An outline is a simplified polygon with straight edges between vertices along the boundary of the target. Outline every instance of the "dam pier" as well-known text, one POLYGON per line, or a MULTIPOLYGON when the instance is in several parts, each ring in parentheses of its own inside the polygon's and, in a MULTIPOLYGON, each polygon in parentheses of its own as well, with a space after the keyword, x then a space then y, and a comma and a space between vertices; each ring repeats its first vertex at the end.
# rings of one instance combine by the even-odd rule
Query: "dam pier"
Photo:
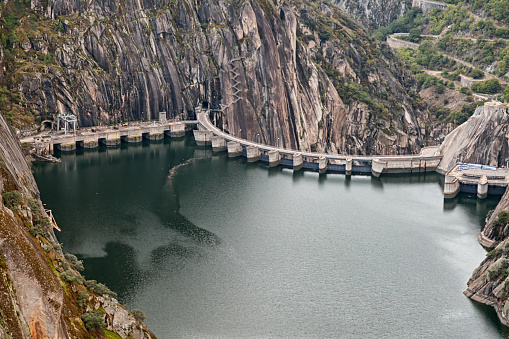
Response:
POLYGON ((193 132, 197 145, 203 146, 211 145, 214 152, 226 151, 229 157, 235 157, 244 156, 250 162, 261 161, 267 163, 269 167, 281 166, 298 171, 303 169, 322 173, 343 173, 347 175, 356 174, 370 174, 378 178, 382 173, 421 173, 435 171, 443 156, 437 154, 439 147, 428 147, 423 149, 419 155, 382 156, 380 155, 372 156, 339 155, 322 153, 305 152, 277 147, 253 142, 233 136, 220 130, 211 122, 207 111, 198 111, 197 115, 198 129, 193 132))
POLYGON ((38 154, 53 154, 56 148, 64 152, 73 151, 78 147, 89 149, 97 148, 101 144, 108 146, 118 146, 121 142, 134 143, 140 143, 143 138, 154 141, 161 140, 167 135, 173 138, 184 137, 187 125, 196 125, 198 121, 186 121, 135 123, 130 125, 89 128, 83 130, 76 134, 58 135, 42 135, 22 139, 21 142, 27 142, 32 144, 38 154))
MULTIPOLYGON (((161 140, 166 136, 177 138, 184 136, 189 127, 193 128, 193 136, 198 146, 211 146, 213 152, 227 152, 229 158, 244 156, 248 162, 262 161, 270 167, 281 166, 295 171, 306 170, 320 173, 362 174, 378 177, 383 174, 400 173, 423 173, 436 171, 442 159, 440 147, 423 147, 420 154, 410 155, 382 156, 345 155, 305 152, 262 144, 239 138, 224 132, 211 122, 208 110, 196 109, 196 120, 176 121, 169 122, 164 119, 157 121, 113 126, 82 129, 78 134, 56 135, 41 135, 22 139, 21 142, 31 143, 38 154, 42 155, 53 154, 56 149, 65 152, 73 151, 78 147, 89 149, 97 148, 101 144, 108 146, 116 146, 123 142, 136 144, 141 142, 143 138, 153 141, 161 140)), ((476 194, 478 198, 483 199, 490 195, 502 195, 509 185, 509 170, 487 166, 459 163, 445 174, 444 198, 453 198, 460 192, 476 194)))

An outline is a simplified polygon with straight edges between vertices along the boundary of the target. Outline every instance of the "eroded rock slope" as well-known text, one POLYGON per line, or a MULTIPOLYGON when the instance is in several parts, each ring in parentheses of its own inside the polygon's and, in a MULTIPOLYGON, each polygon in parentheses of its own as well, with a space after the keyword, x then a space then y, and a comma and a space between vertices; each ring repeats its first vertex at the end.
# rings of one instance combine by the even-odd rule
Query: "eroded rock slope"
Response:
POLYGON ((416 97, 417 83, 411 74, 404 69, 388 48, 370 39, 361 27, 336 7, 323 2, 254 0, 250 1, 183 1, 127 0, 118 2, 105 0, 43 1, 33 0, 32 7, 39 19, 40 29, 32 29, 28 24, 11 51, 21 60, 15 65, 13 82, 20 92, 22 105, 30 108, 35 116, 43 119, 55 117, 58 112, 71 112, 78 115, 81 127, 122 121, 158 118, 158 111, 167 111, 169 116, 193 117, 195 105, 206 105, 216 110, 214 122, 220 127, 236 135, 273 144, 278 142, 288 148, 355 154, 391 154, 418 151, 426 138, 427 114, 423 112, 416 97))
POLYGON ((39 338, 94 338, 102 332, 98 329, 87 330, 81 316, 88 312, 99 312, 98 316, 104 323, 104 327, 119 334, 123 338, 151 339, 153 335, 110 295, 102 295, 111 291, 99 288, 91 282, 86 282, 76 269, 80 265, 75 257, 64 256, 61 247, 58 243, 39 197, 37 186, 17 140, 3 116, 0 113, 0 302, 0 338, 4 339, 39 338), (69 262, 66 258, 75 259, 75 263, 69 262))

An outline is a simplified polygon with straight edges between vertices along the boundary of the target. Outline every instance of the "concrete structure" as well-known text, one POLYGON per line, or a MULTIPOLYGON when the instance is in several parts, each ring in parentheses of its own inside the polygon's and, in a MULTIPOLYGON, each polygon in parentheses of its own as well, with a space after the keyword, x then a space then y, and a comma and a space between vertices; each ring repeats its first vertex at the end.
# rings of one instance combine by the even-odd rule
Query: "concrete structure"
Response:
POLYGON ((218 136, 212 136, 211 142, 213 151, 215 152, 219 152, 226 151, 227 149, 226 143, 226 139, 224 137, 218 136))
POLYGON ((159 124, 166 124, 167 120, 167 118, 166 111, 160 111, 159 114, 159 124))
POLYGON ((250 162, 255 162, 259 160, 261 154, 259 148, 255 146, 248 146, 246 149, 246 157, 249 163, 250 162))
POLYGON ((436 1, 424 0, 413 0, 412 7, 420 7, 424 14, 426 14, 429 10, 433 9, 437 9, 441 11, 447 8, 448 4, 436 1))
POLYGON ((148 140, 152 141, 156 141, 164 139, 164 133, 150 133, 146 136, 148 140))
POLYGON ((51 136, 45 135, 47 136, 36 136, 34 139, 34 144, 33 142, 34 148, 36 153, 40 155, 48 155, 53 153, 53 144, 51 140, 51 136))
POLYGON ((199 127, 202 129, 211 131, 214 135, 222 137, 226 139, 229 156, 238 156, 242 154, 243 147, 256 146, 263 155, 263 161, 268 161, 269 166, 276 166, 279 164, 293 168, 297 170, 301 168, 318 171, 320 170, 320 157, 324 157, 328 164, 326 169, 335 172, 343 172, 348 174, 357 173, 372 173, 372 163, 376 161, 375 166, 374 175, 380 175, 381 173, 422 172, 434 171, 440 162, 442 156, 438 155, 439 147, 430 147, 422 149, 421 154, 417 155, 385 156, 349 156, 344 155, 307 152, 303 152, 266 145, 253 142, 233 136, 221 130, 212 124, 207 111, 197 112, 199 127))
POLYGON ((154 141, 160 140, 164 139, 164 127, 160 125, 153 125, 155 126, 150 126, 147 133, 146 129, 142 129, 143 135, 145 137, 149 140, 154 141))
POLYGON ((183 123, 176 123, 170 125, 170 136, 173 138, 183 137, 185 134, 185 126, 187 126, 183 123))
POLYGON ((142 142, 143 134, 141 130, 132 130, 128 131, 128 136, 125 136, 127 142, 130 143, 138 143, 142 142))
POLYGON ((444 190, 444 198, 449 199, 456 197, 460 190, 460 183, 458 179, 454 176, 450 175, 446 175, 445 177, 444 190))
POLYGON ((460 82, 462 87, 464 87, 471 88, 471 87, 473 83, 477 83, 485 81, 487 79, 475 79, 462 75, 460 75, 461 80, 460 82))
MULTIPOLYGON (((21 140, 21 142, 27 142, 33 144, 37 154, 53 154, 55 147, 64 151, 72 151, 76 149, 76 145, 86 148, 93 148, 97 147, 99 143, 109 146, 118 146, 123 138, 125 142, 136 143, 141 142, 142 138, 145 137, 150 140, 159 140, 164 138, 164 133, 168 133, 172 136, 179 137, 185 134, 185 129, 186 125, 196 125, 198 121, 186 121, 182 122, 170 122, 162 124, 156 122, 148 123, 139 123, 134 125, 130 125, 110 127, 97 127, 85 129, 81 129, 77 135, 51 135, 28 137, 21 140)), ((204 131, 205 135, 211 136, 212 132, 204 131)), ((204 140, 208 137, 204 136, 204 140)))
POLYGON ((76 148, 76 143, 68 143, 64 144, 59 144, 58 147, 62 152, 67 152, 74 151, 76 148))
POLYGON ((372 175, 376 177, 379 177, 383 171, 385 167, 386 163, 382 161, 379 159, 374 159, 372 162, 372 175))
POLYGON ((397 35, 390 35, 392 36, 388 36, 386 41, 390 48, 394 49, 405 48, 409 48, 415 50, 419 49, 419 44, 414 43, 403 40, 397 38, 397 35))
POLYGON ((326 172, 327 170, 327 166, 328 162, 326 158, 324 156, 320 156, 318 161, 319 165, 319 173, 322 174, 326 172))
POLYGON ((489 187, 487 177, 486 175, 482 175, 480 181, 478 182, 477 189, 477 197, 480 199, 484 199, 487 197, 488 193, 488 189, 489 187))
POLYGON ((352 174, 353 162, 351 158, 347 158, 346 160, 345 169, 345 173, 346 175, 350 175, 352 174))
POLYGON ((103 144, 109 147, 114 147, 120 145, 121 141, 121 139, 119 138, 104 138, 103 140, 99 139, 103 144))
POLYGON ((237 157, 241 155, 243 150, 242 146, 239 142, 233 141, 231 141, 227 143, 227 146, 228 156, 232 158, 233 157, 237 157))
POLYGON ((472 164, 467 164, 457 163, 446 175, 444 189, 444 194, 445 198, 454 198, 459 192, 463 192, 472 194, 476 194, 478 198, 483 199, 487 197, 487 195, 503 195, 509 185, 509 168, 496 168, 487 166, 472 164))
POLYGON ((77 140, 76 143, 79 146, 86 149, 90 149, 97 148, 99 145, 99 140, 94 136, 85 136, 84 135, 83 140, 77 140))
POLYGON ((280 163, 281 157, 279 151, 276 150, 272 150, 268 152, 268 157, 269 167, 274 167, 279 165, 280 163))
POLYGON ((293 169, 296 171, 302 169, 303 165, 303 158, 301 153, 295 153, 294 152, 292 161, 293 169))
POLYGON ((212 132, 204 130, 193 130, 194 137, 197 144, 197 145, 202 146, 207 145, 211 145, 212 133, 212 132))

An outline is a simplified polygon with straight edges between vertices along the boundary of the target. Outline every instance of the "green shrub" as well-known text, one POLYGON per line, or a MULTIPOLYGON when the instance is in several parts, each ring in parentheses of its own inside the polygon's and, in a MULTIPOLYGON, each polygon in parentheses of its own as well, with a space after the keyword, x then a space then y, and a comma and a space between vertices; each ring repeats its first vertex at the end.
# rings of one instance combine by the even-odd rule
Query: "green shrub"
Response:
POLYGON ((50 240, 50 242, 53 247, 56 251, 60 251, 62 248, 62 244, 60 244, 56 242, 50 240))
POLYGON ((135 318, 137 322, 143 323, 145 321, 146 317, 144 313, 141 310, 135 309, 131 311, 131 313, 135 318))
POLYGON ((84 291, 78 291, 78 295, 77 304, 81 307, 87 306, 86 305, 89 298, 90 297, 88 293, 84 291))
POLYGON ((493 222, 493 227, 499 228, 497 227, 502 227, 506 226, 509 220, 509 211, 502 211, 498 213, 497 217, 493 222))
POLYGON ((40 235, 44 236, 46 235, 46 231, 38 224, 36 224, 29 228, 29 233, 34 237, 35 237, 40 234, 40 235))
POLYGON ((499 255, 502 252, 498 249, 496 248, 492 250, 486 254, 486 257, 490 259, 495 257, 499 255))
POLYGON ((66 261, 62 261, 60 265, 64 270, 68 270, 72 268, 71 267, 70 264, 66 261))
POLYGON ((12 210, 16 210, 21 200, 21 194, 17 191, 13 191, 9 192, 6 192, 2 194, 3 201, 5 206, 12 210))
POLYGON ((460 93, 464 94, 468 96, 468 95, 472 95, 472 91, 467 87, 461 87, 460 92, 460 93))
POLYGON ((469 75, 474 79, 482 79, 484 76, 484 72, 478 68, 473 68, 469 75))
POLYGON ((62 272, 60 274, 60 278, 64 281, 71 283, 77 281, 77 276, 75 272, 69 269, 62 272))
POLYGON ((39 205, 37 201, 34 198, 30 197, 26 200, 28 200, 28 205, 34 215, 38 215, 41 214, 41 210, 39 205))
POLYGON ((422 33, 420 29, 418 28, 412 28, 409 32, 409 38, 411 42, 418 43, 421 37, 421 33, 422 33))
POLYGON ((499 81, 496 79, 491 79, 481 82, 471 84, 471 89, 475 92, 487 94, 494 94, 499 92, 501 88, 499 81))
POLYGON ((95 280, 86 280, 85 284, 89 290, 101 295, 105 294, 115 298, 117 297, 117 294, 109 289, 105 284, 99 283, 95 280))
POLYGON ((445 91, 445 86, 443 84, 439 83, 435 86, 435 93, 439 94, 443 94, 445 91))
POLYGON ((100 311, 94 311, 90 312, 87 312, 81 315, 81 318, 84 323, 87 330, 92 331, 99 329, 103 329, 106 328, 106 325, 104 317, 104 313, 100 311))
POLYGON ((69 261, 73 268, 79 271, 84 271, 84 269, 83 262, 76 257, 75 255, 68 253, 66 254, 65 255, 65 259, 67 259, 69 261))
POLYGON ((102 295, 107 295, 111 297, 116 298, 117 296, 117 294, 111 290, 105 285, 101 283, 98 283, 95 288, 94 291, 95 292, 102 295))
POLYGON ((39 219, 34 221, 34 225, 33 226, 29 228, 29 233, 33 236, 35 237, 40 234, 44 237, 48 236, 47 235, 47 231, 49 227, 51 224, 48 218, 46 217, 42 217, 39 219))
POLYGON ((97 285, 97 281, 95 280, 87 280, 85 283, 85 285, 88 289, 93 290, 97 285))

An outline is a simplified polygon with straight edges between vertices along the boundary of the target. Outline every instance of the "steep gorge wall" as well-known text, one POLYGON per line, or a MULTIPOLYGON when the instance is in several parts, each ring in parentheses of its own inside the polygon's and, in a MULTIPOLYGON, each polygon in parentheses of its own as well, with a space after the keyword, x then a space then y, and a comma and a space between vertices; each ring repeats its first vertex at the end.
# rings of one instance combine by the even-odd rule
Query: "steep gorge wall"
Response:
POLYGON ((393 21, 404 15, 405 12, 412 7, 412 2, 403 0, 333 0, 333 3, 351 15, 365 27, 369 30, 374 30, 382 26, 387 26, 393 21))
POLYGON ((43 209, 37 186, 17 140, 3 116, 0 113, 0 196, 0 273, 0 339, 47 338, 92 338, 96 336, 86 330, 80 317, 88 308, 92 310, 100 308, 105 310, 104 317, 108 323, 108 329, 117 333, 123 338, 149 339, 154 337, 144 326, 136 322, 133 316, 114 299, 88 291, 81 276, 70 265, 64 257, 43 209), (79 291, 88 293, 82 305, 77 304, 77 296, 79 291), (70 282, 62 278, 64 271, 75 280, 70 282))
POLYGON ((167 111, 169 116, 193 117, 194 106, 205 103, 215 109, 226 107, 223 113, 217 112, 214 120, 232 134, 254 140, 258 134, 264 143, 273 144, 279 139, 282 146, 297 149, 356 154, 386 154, 417 152, 426 137, 423 133, 428 119, 406 90, 417 87, 416 79, 398 63, 390 50, 369 39, 360 27, 336 8, 304 1, 279 1, 276 5, 267 0, 233 2, 229 1, 134 1, 82 0, 45 2, 33 0, 32 7, 49 18, 61 30, 51 39, 27 31, 17 46, 25 60, 49 50, 57 64, 46 67, 42 73, 33 60, 22 62, 15 76, 25 105, 43 118, 52 118, 59 112, 77 113, 81 127, 130 120, 157 118, 158 111, 167 111))
POLYGON ((445 173, 451 169, 458 161, 496 166, 499 167, 506 166, 509 159, 509 106, 505 104, 487 102, 484 106, 478 107, 472 117, 466 122, 459 126, 446 137, 441 147, 441 153, 443 157, 438 169, 439 172, 445 173))
MULTIPOLYGON (((445 139, 441 147, 443 158, 439 167, 439 172, 446 173, 459 161, 490 165, 499 167, 506 166, 509 159, 509 106, 496 102, 488 102, 478 108, 470 119, 451 132, 445 139)), ((502 323, 509 327, 509 222, 509 191, 507 191, 493 212, 487 216, 485 226, 478 237, 480 244, 491 250, 481 264, 474 271, 467 284, 467 288, 464 293, 468 297, 474 300, 494 307, 502 323)))
POLYGON ((501 200, 494 212, 488 216, 485 227, 482 233, 479 237, 480 243, 491 249, 481 264, 474 271, 467 284, 467 288, 464 293, 467 297, 490 306, 494 307, 501 321, 505 326, 509 326, 509 235, 508 230, 509 192, 508 190, 501 200))

